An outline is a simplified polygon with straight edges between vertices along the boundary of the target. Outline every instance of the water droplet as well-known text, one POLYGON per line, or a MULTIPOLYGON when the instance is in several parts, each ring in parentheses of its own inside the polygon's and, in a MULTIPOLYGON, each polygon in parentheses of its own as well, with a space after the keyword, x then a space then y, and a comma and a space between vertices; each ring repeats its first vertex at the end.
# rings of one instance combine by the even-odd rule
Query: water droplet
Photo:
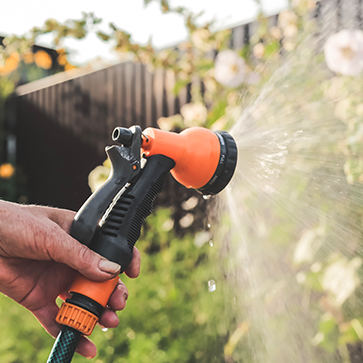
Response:
POLYGON ((214 246, 212 245, 214 245, 212 240, 209 241, 209 246, 212 247, 214 246))
POLYGON ((208 288, 209 292, 212 292, 216 290, 216 282, 213 280, 209 280, 208 283, 208 288))
POLYGON ((107 332, 108 330, 109 329, 105 327, 103 328, 102 329, 103 332, 107 332))
POLYGON ((211 197, 211 195, 203 195, 203 199, 206 200, 210 199, 211 197))

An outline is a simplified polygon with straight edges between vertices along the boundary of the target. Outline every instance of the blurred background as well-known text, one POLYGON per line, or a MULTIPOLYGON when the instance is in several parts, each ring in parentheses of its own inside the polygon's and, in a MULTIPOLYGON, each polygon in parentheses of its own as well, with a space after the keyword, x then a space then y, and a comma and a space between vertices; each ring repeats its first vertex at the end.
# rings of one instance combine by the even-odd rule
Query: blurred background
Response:
MULTIPOLYGON (((30 2, 15 0, 1 5, 0 23, 0 198, 10 201, 48 205, 76 210, 107 177, 110 168, 104 150, 115 127, 150 126, 178 132, 188 127, 201 126, 216 130, 232 130, 246 164, 238 166, 236 180, 230 192, 220 199, 207 200, 178 184, 170 177, 156 202, 155 213, 146 220, 138 247, 142 254, 141 276, 134 281, 122 276, 130 292, 127 309, 120 314, 120 327, 105 332, 97 328, 92 337, 99 349, 95 363, 162 362, 362 362, 363 320, 361 301, 362 212, 359 203, 362 199, 363 163, 361 143, 363 126, 360 78, 363 51, 360 47, 360 33, 349 34, 340 46, 342 60, 354 61, 355 72, 339 68, 340 61, 328 58, 338 47, 325 47, 330 36, 346 28, 361 31, 363 19, 362 0, 290 0, 235 0, 215 1, 199 0, 77 1, 64 0, 54 5, 41 0, 30 2), (325 192, 333 181, 341 187, 332 194, 325 192), (254 175, 256 179, 245 177, 244 170, 254 175), (322 162, 331 169, 321 169, 322 162), (246 252, 248 242, 253 248, 246 252)), ((6 297, 0 296, 0 315, 2 320, 0 361, 10 363, 46 360, 53 342, 32 315, 6 297)), ((86 359, 76 355, 75 363, 86 359)))

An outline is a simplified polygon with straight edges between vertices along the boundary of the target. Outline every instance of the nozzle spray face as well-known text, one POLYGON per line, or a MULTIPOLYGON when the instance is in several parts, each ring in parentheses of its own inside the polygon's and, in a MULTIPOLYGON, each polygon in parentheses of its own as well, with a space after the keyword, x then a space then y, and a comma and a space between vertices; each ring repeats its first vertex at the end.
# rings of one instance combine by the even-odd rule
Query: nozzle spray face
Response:
POLYGON ((236 167, 237 161, 237 147, 234 139, 228 132, 224 131, 216 131, 215 133, 219 139, 220 147, 220 155, 218 165, 212 177, 206 185, 196 190, 205 195, 213 195, 217 194, 223 190, 229 183, 234 173, 236 167))

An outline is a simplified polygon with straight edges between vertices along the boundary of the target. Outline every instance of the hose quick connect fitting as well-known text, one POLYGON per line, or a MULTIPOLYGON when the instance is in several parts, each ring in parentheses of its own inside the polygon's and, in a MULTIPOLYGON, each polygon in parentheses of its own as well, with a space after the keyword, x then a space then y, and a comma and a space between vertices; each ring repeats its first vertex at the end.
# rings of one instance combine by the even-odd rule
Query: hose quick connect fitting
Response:
POLYGON ((91 281, 79 274, 78 276, 74 281, 69 291, 71 295, 71 298, 66 300, 62 305, 57 315, 56 320, 58 323, 75 329, 87 336, 91 334, 103 311, 107 304, 108 300, 116 285, 119 279, 117 275, 113 279, 102 282, 91 281))

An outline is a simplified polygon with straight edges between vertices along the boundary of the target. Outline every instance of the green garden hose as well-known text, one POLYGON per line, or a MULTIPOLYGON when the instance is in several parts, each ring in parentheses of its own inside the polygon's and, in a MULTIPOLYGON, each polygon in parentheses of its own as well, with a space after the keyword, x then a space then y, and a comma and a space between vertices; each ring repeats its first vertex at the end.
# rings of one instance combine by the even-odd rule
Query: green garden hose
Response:
POLYGON ((77 347, 81 336, 80 332, 67 326, 63 326, 63 327, 56 340, 54 344, 51 352, 47 361, 47 363, 70 363, 77 347))

